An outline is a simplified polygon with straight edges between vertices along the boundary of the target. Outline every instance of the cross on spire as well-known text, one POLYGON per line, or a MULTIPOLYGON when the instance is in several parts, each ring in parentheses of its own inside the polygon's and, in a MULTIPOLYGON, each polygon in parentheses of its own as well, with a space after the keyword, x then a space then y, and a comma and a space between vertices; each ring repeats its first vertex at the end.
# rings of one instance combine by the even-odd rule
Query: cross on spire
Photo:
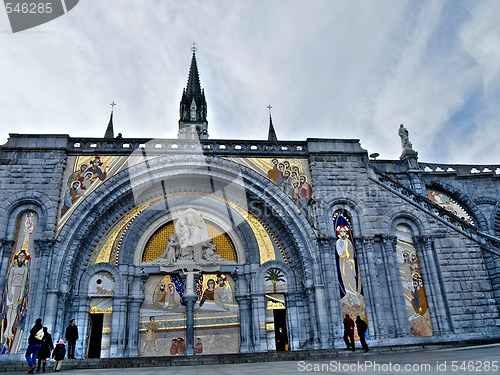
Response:
POLYGON ((268 108, 269 112, 270 117, 271 115, 271 109, 273 108, 270 104, 265 108, 268 108))
POLYGON ((197 45, 197 43, 193 41, 191 44, 192 44, 192 48, 191 48, 194 54, 197 50, 196 43, 197 45))
POLYGON ((116 104, 114 101, 111 103, 110 104, 112 107, 112 114, 114 110, 114 106, 116 106, 116 104))

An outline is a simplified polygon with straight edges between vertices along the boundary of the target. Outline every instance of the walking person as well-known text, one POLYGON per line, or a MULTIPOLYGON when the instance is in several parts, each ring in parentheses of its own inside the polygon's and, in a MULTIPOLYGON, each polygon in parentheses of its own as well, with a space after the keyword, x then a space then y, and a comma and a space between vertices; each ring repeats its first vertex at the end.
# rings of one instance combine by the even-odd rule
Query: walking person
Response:
POLYGON ((37 356, 39 349, 40 349, 44 333, 43 330, 42 322, 41 318, 38 318, 35 323, 35 324, 30 331, 30 334, 28 340, 28 346, 25 357, 28 363, 29 367, 28 373, 33 373, 35 368, 37 356))
POLYGON ((63 340, 61 338, 56 345, 54 349, 52 354, 52 358, 55 359, 54 372, 59 372, 61 368, 66 352, 66 348, 63 340))
POLYGON ((36 372, 40 372, 40 368, 42 363, 43 365, 43 372, 47 371, 46 370, 46 362, 47 358, 50 358, 52 350, 53 350, 53 343, 51 334, 47 332, 47 327, 43 327, 44 337, 43 335, 42 343, 37 356, 38 362, 37 368, 36 372))
POLYGON ((369 351, 368 344, 367 346, 366 339, 366 332, 368 327, 366 322, 360 318, 359 314, 356 318, 356 325, 360 339, 361 344, 363 349, 367 352, 369 351))
POLYGON ((65 336, 68 347, 68 359, 74 359, 76 342, 78 338, 78 330, 76 324, 75 319, 70 320, 70 325, 66 328, 66 332, 65 336))
POLYGON ((350 350, 355 351, 354 330, 355 322, 350 318, 349 314, 346 314, 344 320, 343 319, 344 329, 344 337, 343 337, 347 347, 347 349, 352 349, 350 350))

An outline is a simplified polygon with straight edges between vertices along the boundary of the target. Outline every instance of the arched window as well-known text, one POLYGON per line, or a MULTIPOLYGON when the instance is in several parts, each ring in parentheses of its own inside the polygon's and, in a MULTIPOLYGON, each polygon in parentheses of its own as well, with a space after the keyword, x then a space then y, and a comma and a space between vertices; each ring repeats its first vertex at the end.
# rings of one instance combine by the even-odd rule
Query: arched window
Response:
POLYGON ((411 331, 414 336, 431 336, 433 331, 429 309, 428 310, 427 298, 419 259, 413 238, 412 230, 408 225, 402 224, 397 224, 395 230, 397 238, 396 252, 405 302, 407 314, 411 331))

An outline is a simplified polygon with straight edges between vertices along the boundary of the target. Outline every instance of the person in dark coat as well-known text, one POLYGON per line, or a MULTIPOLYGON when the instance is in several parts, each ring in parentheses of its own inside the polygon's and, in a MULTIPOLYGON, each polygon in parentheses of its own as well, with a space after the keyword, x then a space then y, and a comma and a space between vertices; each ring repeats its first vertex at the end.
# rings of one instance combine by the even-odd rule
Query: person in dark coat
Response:
POLYGON ((45 372, 46 368, 46 358, 50 358, 51 352, 53 349, 53 343, 51 334, 47 332, 47 327, 43 327, 44 335, 42 341, 42 343, 37 356, 38 362, 36 373, 40 371, 41 364, 43 363, 43 372, 45 372))
POLYGON ((354 330, 354 321, 350 318, 349 314, 346 314, 344 320, 343 319, 344 329, 344 337, 343 337, 347 347, 347 349, 352 349, 350 350, 355 351, 354 330))
POLYGON ((54 349, 52 354, 52 358, 55 359, 54 372, 59 372, 66 353, 66 348, 63 340, 61 338, 56 345, 54 349))
POLYGON ((68 359, 74 359, 74 356, 76 341, 78 338, 78 330, 75 322, 75 318, 70 321, 70 325, 66 328, 66 333, 65 335, 68 346, 68 359))
POLYGON ((42 319, 38 318, 35 324, 30 331, 30 335, 28 339, 28 346, 25 357, 28 363, 29 367, 28 373, 33 373, 35 368, 37 356, 39 350, 41 346, 43 335, 43 330, 42 319))
POLYGON ((368 327, 366 322, 360 318, 359 314, 356 318, 356 325, 362 346, 366 353, 367 351, 368 353, 369 349, 367 344, 365 335, 368 327))

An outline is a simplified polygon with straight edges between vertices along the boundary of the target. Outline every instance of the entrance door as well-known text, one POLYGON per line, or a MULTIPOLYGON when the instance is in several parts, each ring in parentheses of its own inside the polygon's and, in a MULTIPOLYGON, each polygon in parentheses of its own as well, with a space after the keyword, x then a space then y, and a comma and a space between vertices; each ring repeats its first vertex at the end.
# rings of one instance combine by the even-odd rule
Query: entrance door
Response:
POLYGON ((100 358, 101 354, 102 331, 103 327, 103 322, 104 314, 90 314, 89 330, 90 334, 88 343, 87 358, 100 358))
POLYGON ((286 324, 286 309, 273 309, 275 332, 276 351, 285 351, 287 348, 288 342, 286 324))

